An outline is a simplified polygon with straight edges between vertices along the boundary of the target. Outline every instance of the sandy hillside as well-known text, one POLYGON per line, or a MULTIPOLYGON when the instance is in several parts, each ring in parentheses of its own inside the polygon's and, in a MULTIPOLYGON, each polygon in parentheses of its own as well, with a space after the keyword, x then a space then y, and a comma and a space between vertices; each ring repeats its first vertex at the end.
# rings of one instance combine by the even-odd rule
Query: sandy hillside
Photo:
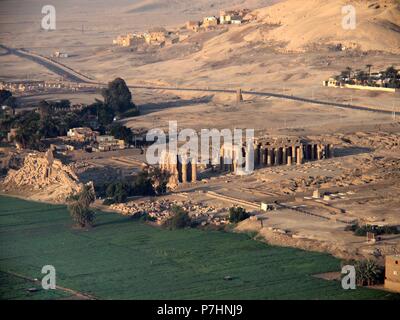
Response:
POLYGON ((400 53, 400 2, 395 0, 355 1, 339 0, 328 1, 320 0, 288 0, 267 8, 257 10, 259 20, 266 24, 276 24, 280 27, 266 33, 260 33, 259 39, 272 40, 285 43, 288 50, 303 50, 312 44, 340 43, 348 47, 356 47, 362 50, 375 50, 400 53), (344 5, 353 5, 356 10, 356 28, 352 30, 346 30, 342 28, 343 15, 341 10, 344 5))

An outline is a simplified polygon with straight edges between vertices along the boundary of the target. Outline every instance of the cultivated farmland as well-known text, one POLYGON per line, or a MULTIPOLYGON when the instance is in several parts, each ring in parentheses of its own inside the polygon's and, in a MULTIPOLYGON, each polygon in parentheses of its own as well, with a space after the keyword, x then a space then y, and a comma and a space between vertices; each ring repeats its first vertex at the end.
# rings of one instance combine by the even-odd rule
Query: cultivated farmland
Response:
POLYGON ((313 274, 339 270, 340 261, 326 254, 308 252, 295 249, 270 246, 254 240, 247 235, 194 229, 175 231, 161 230, 116 214, 98 212, 95 227, 88 231, 72 229, 68 212, 64 206, 34 203, 12 198, 0 197, 0 294, 2 299, 24 299, 61 298, 71 294, 37 292, 26 294, 26 289, 33 285, 7 273, 17 274, 30 278, 42 279, 41 268, 45 265, 53 265, 57 272, 57 285, 99 298, 108 299, 305 299, 346 299, 391 298, 395 295, 375 290, 360 289, 349 291, 341 289, 340 283, 314 278, 313 274))

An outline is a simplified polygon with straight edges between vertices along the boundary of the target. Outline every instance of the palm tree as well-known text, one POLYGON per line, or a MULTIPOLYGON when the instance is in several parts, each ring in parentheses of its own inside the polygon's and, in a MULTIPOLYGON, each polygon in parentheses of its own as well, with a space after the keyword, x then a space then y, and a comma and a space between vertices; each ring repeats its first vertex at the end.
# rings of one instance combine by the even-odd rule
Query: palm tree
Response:
POLYGON ((371 260, 362 260, 364 261, 359 261, 355 264, 357 283, 360 287, 361 286, 367 285, 368 286, 376 284, 382 281, 382 274, 383 276, 382 268, 377 265, 375 261, 371 260))
POLYGON ((346 70, 348 74, 349 81, 349 83, 351 79, 352 69, 351 67, 346 67, 346 70))
POLYGON ((373 65, 371 64, 367 64, 366 67, 368 69, 368 73, 369 77, 368 76, 369 83, 371 79, 371 69, 373 65))
POLYGON ((92 185, 87 184, 85 185, 84 185, 80 193, 79 194, 78 201, 82 203, 87 207, 89 207, 91 203, 93 203, 95 200, 95 196, 94 192, 93 187, 92 185))

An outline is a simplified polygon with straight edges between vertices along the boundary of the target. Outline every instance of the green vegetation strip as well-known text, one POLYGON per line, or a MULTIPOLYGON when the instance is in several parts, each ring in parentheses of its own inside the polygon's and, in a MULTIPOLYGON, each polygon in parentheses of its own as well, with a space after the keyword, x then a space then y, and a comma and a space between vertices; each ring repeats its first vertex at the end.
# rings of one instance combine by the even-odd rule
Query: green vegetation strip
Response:
POLYGON ((33 279, 42 279, 41 269, 45 265, 54 265, 57 273, 57 285, 101 299, 307 299, 377 299, 392 298, 396 295, 376 290, 361 289, 344 291, 339 282, 317 279, 311 275, 340 270, 340 261, 326 254, 308 252, 296 249, 271 246, 253 240, 248 235, 195 229, 173 230, 163 230, 115 214, 98 212, 94 227, 89 230, 74 229, 66 207, 29 202, 12 198, 0 197, 0 272, 1 299, 49 299, 51 292, 38 291, 27 296, 25 280, 13 278, 4 272, 9 271, 33 279))

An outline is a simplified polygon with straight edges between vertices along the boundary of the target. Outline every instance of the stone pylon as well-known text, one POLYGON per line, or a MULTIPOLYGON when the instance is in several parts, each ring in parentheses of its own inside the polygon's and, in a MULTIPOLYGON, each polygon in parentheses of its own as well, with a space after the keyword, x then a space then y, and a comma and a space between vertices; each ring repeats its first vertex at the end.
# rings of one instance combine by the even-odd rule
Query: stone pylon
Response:
POLYGON ((238 104, 242 102, 243 100, 242 90, 241 89, 237 89, 236 94, 236 101, 238 104))

